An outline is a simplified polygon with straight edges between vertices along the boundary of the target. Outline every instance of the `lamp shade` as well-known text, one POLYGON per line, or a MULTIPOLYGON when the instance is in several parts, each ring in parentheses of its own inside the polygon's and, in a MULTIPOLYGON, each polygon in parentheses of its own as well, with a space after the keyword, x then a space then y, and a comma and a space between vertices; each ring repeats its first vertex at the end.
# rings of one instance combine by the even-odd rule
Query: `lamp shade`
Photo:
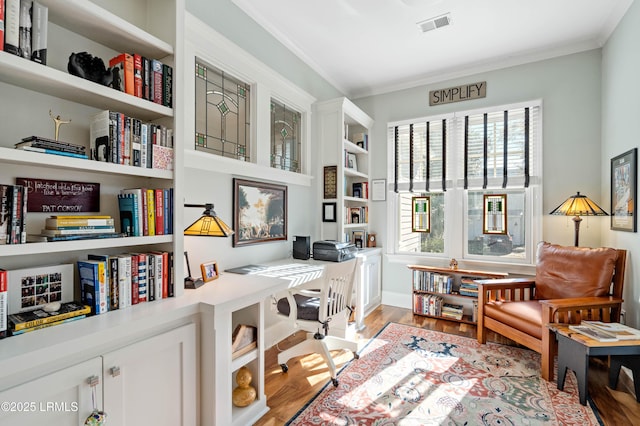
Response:
POLYGON ((571 196, 560 205, 550 212, 551 215, 556 215, 573 216, 573 218, 575 229, 574 244, 577 248, 579 244, 579 233, 580 223, 582 220, 580 216, 608 216, 608 214, 594 202, 587 197, 577 192, 577 195, 571 196))
POLYGON ((231 236, 234 232, 226 223, 219 218, 213 209, 214 208, 213 204, 196 205, 194 204, 185 204, 185 207, 196 207, 205 208, 205 210, 200 218, 194 222, 184 230, 184 235, 193 236, 225 237, 231 236))
POLYGON ((609 216, 606 212, 593 201, 588 198, 588 197, 577 192, 576 195, 571 196, 560 205, 550 212, 551 215, 582 216, 609 216))

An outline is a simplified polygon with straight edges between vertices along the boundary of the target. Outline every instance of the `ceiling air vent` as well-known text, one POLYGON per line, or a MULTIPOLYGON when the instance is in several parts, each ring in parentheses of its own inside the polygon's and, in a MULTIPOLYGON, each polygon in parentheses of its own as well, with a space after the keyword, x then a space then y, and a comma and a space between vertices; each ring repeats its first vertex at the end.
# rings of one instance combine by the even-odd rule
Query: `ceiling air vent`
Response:
POLYGON ((449 25, 451 21, 450 17, 450 13, 447 14, 428 19, 417 23, 418 26, 421 32, 426 32, 443 27, 449 25))

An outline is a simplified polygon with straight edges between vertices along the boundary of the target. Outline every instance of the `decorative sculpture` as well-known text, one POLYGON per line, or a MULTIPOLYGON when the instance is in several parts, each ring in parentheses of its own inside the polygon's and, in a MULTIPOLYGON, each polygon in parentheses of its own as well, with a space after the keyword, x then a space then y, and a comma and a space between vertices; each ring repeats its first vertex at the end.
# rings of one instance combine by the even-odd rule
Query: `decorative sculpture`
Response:
POLYGON ((256 389, 250 385, 252 378, 251 372, 245 365, 238 370, 236 377, 236 381, 238 385, 233 391, 232 396, 232 401, 235 406, 240 407, 245 407, 251 404, 256 398, 256 389))
POLYGON ((59 114, 55 118, 52 114, 51 110, 49 110, 49 114, 55 124, 55 140, 58 141, 59 135, 59 129, 62 124, 67 124, 71 122, 71 119, 67 120, 63 120, 59 114))
POLYGON ((98 57, 94 57, 90 54, 86 52, 81 52, 77 53, 72 53, 69 58, 67 70, 70 74, 107 86, 112 86, 113 74, 112 70, 106 68, 102 59, 98 57))

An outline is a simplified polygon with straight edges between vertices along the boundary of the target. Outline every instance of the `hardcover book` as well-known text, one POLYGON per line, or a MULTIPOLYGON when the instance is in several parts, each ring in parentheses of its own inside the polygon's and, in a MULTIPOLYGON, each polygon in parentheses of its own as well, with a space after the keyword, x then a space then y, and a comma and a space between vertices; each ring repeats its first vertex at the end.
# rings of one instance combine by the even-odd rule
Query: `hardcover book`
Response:
POLYGON ((0 51, 4 51, 4 32, 5 24, 4 15, 5 17, 4 1, 0 1, 0 51))
POLYGON ((163 63, 155 59, 151 61, 152 70, 153 88, 153 102, 162 105, 163 103, 163 63))
POLYGON ((7 336, 8 324, 7 318, 8 308, 8 284, 7 271, 3 269, 0 269, 0 339, 7 336))
POLYGON ((61 303, 60 309, 53 312, 48 312, 43 309, 38 309, 9 315, 8 318, 13 330, 17 331, 58 321, 77 316, 91 314, 91 306, 76 302, 61 303))
POLYGON ((139 235, 138 222, 138 214, 137 210, 138 206, 135 194, 117 194, 120 219, 120 226, 121 232, 125 233, 129 236, 135 236, 139 235))
POLYGON ((20 0, 19 30, 19 55, 30 60, 31 56, 31 41, 32 21, 31 12, 33 0, 20 0))
POLYGON ((16 55, 19 55, 19 42, 20 8, 20 0, 5 0, 5 16, 4 20, 5 24, 5 30, 4 35, 5 39, 4 44, 4 50, 8 53, 16 55))
POLYGON ((31 42, 32 46, 31 59, 35 62, 46 65, 47 61, 47 49, 48 41, 47 37, 48 29, 48 8, 35 1, 33 2, 32 19, 32 37, 31 42))
POLYGON ((134 90, 133 94, 137 97, 142 98, 143 92, 143 80, 142 59, 141 55, 137 54, 133 54, 133 58, 134 90))
POLYGON ((106 295, 107 279, 106 271, 107 267, 106 262, 101 260, 78 260, 77 264, 80 281, 81 297, 81 302, 92 307, 92 314, 97 315, 104 313, 108 311, 107 299, 106 295))

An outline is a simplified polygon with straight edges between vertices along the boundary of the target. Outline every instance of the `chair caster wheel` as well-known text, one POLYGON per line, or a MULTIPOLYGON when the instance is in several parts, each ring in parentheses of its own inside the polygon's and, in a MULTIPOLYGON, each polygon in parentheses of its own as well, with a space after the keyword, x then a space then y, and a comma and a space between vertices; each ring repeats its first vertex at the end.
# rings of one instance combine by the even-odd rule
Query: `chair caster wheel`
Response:
POLYGON ((359 354, 355 352, 353 353, 353 357, 355 360, 359 359, 359 354))
POLYGON ((287 364, 280 364, 280 366, 282 370, 283 373, 287 373, 288 372, 288 368, 287 364))
POLYGON ((331 380, 333 385, 335 386, 333 387, 337 387, 339 383, 337 379, 338 378, 332 378, 331 380))

